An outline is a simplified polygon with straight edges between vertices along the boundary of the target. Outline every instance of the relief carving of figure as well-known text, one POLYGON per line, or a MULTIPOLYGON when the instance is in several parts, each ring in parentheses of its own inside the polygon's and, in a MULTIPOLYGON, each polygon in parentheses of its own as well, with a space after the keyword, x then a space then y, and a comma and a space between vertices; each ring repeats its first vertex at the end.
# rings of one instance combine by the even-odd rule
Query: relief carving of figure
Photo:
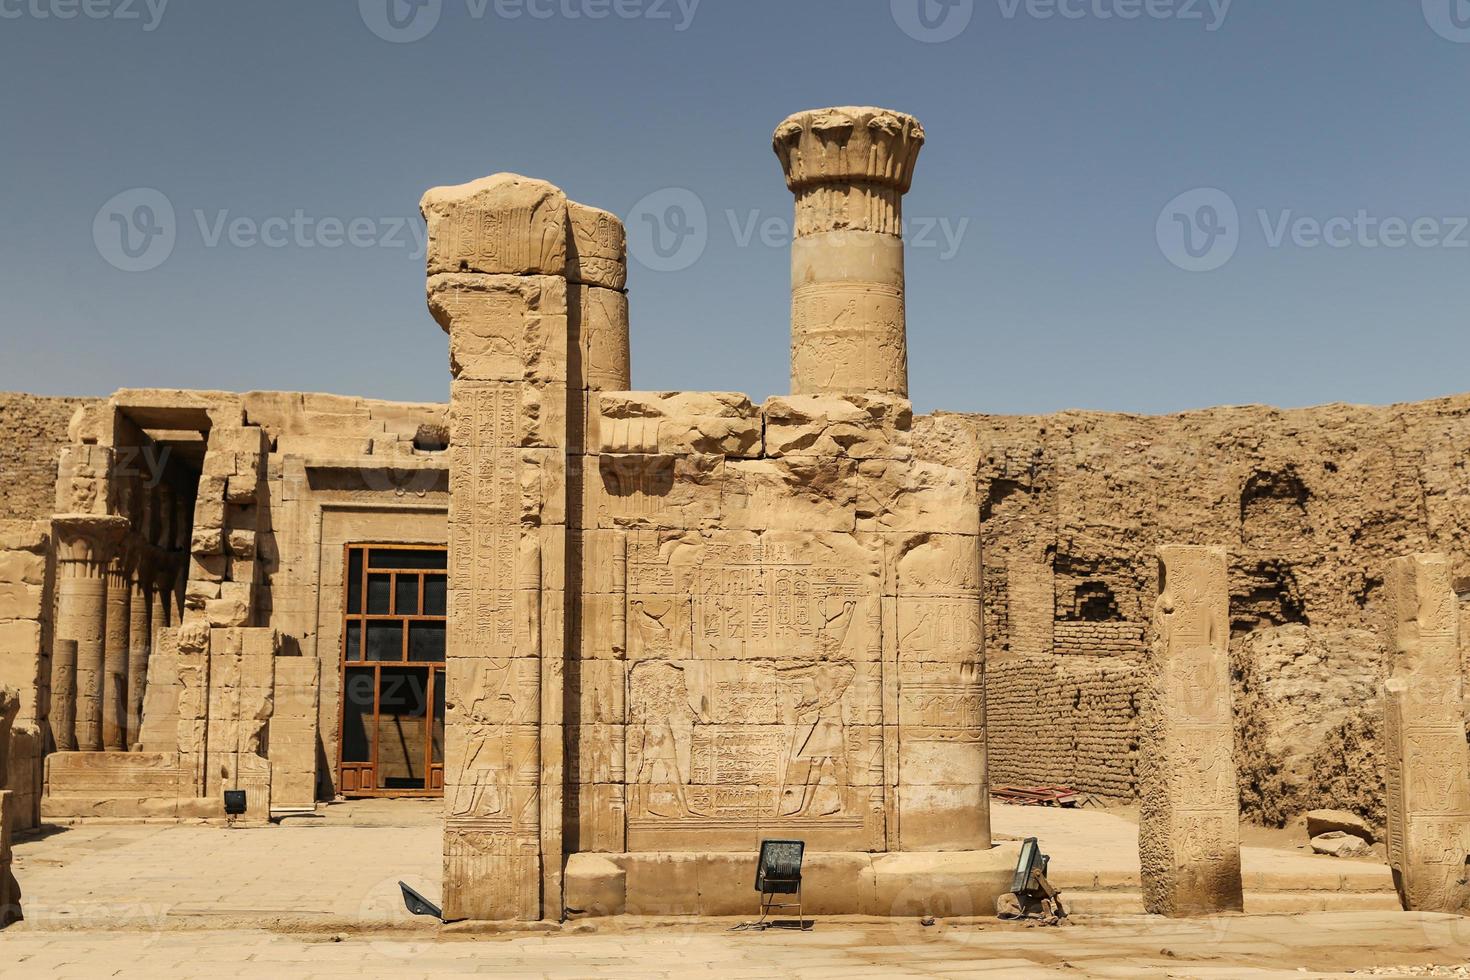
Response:
POLYGON ((829 816, 841 812, 843 805, 842 793, 849 783, 842 701, 856 673, 852 663, 821 663, 786 671, 786 679, 798 681, 797 700, 792 712, 795 718, 779 804, 781 816, 829 816))
POLYGON ((630 707, 634 722, 639 726, 638 765, 632 782, 642 785, 643 810, 649 815, 674 818, 701 815, 691 809, 685 788, 690 779, 692 733, 701 715, 692 706, 684 670, 680 666, 665 662, 640 665, 633 680, 633 701, 630 707))
POLYGON ((459 770, 450 812, 454 817, 494 817, 506 815, 511 806, 510 791, 510 774, 514 767, 514 755, 508 720, 515 699, 508 689, 513 674, 508 660, 501 660, 481 669, 474 689, 476 693, 466 712, 464 760, 459 770))
POLYGON ((856 602, 852 600, 844 600, 838 612, 834 613, 827 612, 830 599, 818 605, 825 624, 819 628, 818 643, 819 651, 823 657, 831 658, 841 654, 844 647, 856 607, 856 602))

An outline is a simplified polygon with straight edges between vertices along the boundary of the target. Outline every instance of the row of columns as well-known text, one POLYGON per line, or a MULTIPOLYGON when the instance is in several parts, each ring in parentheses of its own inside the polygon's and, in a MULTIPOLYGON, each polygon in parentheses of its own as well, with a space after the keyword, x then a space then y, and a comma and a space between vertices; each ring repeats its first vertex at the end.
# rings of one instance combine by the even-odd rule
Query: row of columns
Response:
POLYGON ((51 726, 57 751, 127 751, 136 743, 141 719, 149 651, 156 631, 172 625, 179 618, 178 585, 182 567, 175 554, 129 537, 130 522, 121 516, 65 515, 53 519, 57 561, 56 641, 52 659, 51 726))

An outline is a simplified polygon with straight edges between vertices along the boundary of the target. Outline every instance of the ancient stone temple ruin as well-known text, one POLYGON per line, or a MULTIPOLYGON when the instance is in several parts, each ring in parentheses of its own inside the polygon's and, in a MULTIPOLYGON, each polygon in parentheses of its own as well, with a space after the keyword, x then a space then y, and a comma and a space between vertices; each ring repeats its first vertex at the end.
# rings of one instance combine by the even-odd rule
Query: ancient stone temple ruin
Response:
MULTIPOLYGON (((1407 908, 1464 908, 1446 873, 1463 865, 1469 812, 1457 652, 1470 581, 1470 503, 1459 468, 1470 437, 1470 397, 1382 409, 1223 409, 1158 419, 1073 412, 1041 419, 911 412, 902 210, 926 135, 915 118, 882 109, 838 108, 796 114, 777 128, 773 146, 795 200, 789 393, 757 403, 736 392, 631 391, 630 280, 623 223, 541 181, 504 173, 426 194, 428 309, 448 338, 449 403, 405 404, 317 394, 124 389, 105 399, 0 398, 0 807, 10 832, 93 819, 174 819, 253 827, 345 797, 443 798, 443 909, 450 920, 557 920, 567 915, 747 913, 752 855, 763 838, 806 841, 809 912, 889 914, 988 910, 1010 883, 1018 847, 991 839, 988 784, 1067 784, 1102 800, 1141 801, 1143 892, 1150 910, 1179 916, 1241 907, 1238 816, 1277 824, 1316 805, 1340 805, 1387 826, 1407 908), (1428 697, 1442 712, 1402 711, 1405 696, 1428 697), (1424 775, 1447 758, 1455 775, 1442 785, 1424 775)), ((14 889, 0 832, 0 910, 14 889)), ((424 344, 444 343, 424 318, 424 344)))

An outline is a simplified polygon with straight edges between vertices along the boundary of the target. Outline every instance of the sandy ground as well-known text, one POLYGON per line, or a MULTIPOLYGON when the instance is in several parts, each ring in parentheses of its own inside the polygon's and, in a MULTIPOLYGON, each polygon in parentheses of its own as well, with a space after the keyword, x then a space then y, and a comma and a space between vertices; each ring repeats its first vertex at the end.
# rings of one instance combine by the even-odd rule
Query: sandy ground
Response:
POLYGON ((1137 825, 1131 811, 994 807, 996 837, 1038 836, 1052 857, 1055 876, 1077 901, 1072 927, 1046 930, 994 921, 822 919, 808 931, 731 932, 734 921, 591 920, 503 932, 469 933, 405 914, 397 891, 400 878, 431 897, 440 895, 440 813, 436 803, 397 801, 335 806, 271 829, 237 831, 178 825, 94 825, 54 830, 16 845, 16 870, 26 894, 27 921, 0 933, 0 974, 5 977, 196 976, 293 977, 303 976, 713 977, 964 977, 968 976, 1173 977, 1333 976, 1374 969, 1381 975, 1421 975, 1433 963, 1447 971, 1470 963, 1470 920, 1401 913, 1394 904, 1386 867, 1372 860, 1344 861, 1306 853, 1292 832, 1248 833, 1243 853, 1248 914, 1178 922, 1143 916, 1137 897, 1137 825))

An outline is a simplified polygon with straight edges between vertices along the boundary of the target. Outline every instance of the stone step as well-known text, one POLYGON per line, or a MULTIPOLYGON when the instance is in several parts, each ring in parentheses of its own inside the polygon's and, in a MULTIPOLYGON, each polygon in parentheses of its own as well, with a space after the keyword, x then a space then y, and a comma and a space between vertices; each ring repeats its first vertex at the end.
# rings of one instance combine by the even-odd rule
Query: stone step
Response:
MULTIPOLYGON (((1248 914, 1267 914, 1324 911, 1392 911, 1401 908, 1394 892, 1371 892, 1295 891, 1287 892, 1245 893, 1245 909, 1248 914)), ((1062 900, 1070 913, 1078 915, 1135 915, 1143 913, 1142 894, 1135 891, 1070 891, 1062 889, 1062 900)))

